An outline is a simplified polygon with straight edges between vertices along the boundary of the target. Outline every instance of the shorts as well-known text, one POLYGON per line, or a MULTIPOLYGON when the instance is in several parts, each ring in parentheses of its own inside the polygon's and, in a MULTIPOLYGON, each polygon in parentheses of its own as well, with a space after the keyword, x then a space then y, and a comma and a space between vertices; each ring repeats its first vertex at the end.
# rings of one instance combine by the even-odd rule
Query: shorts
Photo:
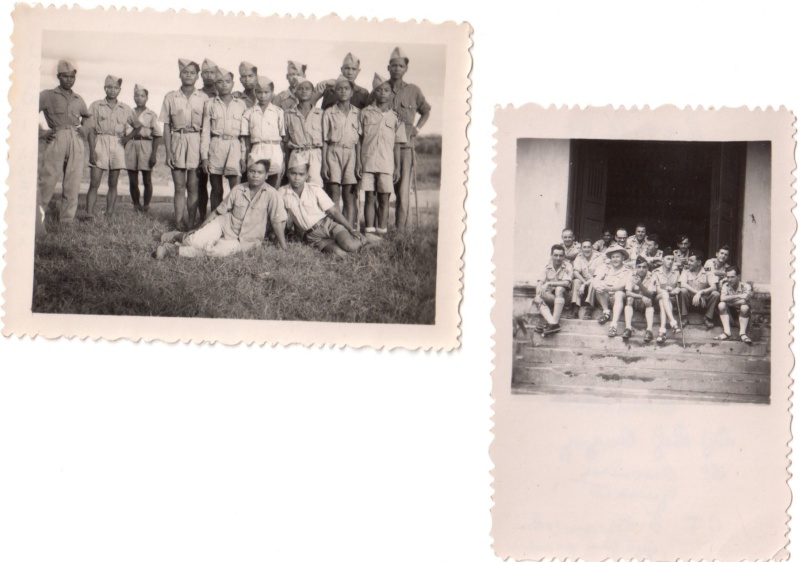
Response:
POLYGON ((741 312, 741 306, 745 305, 750 307, 750 303, 740 299, 738 300, 726 303, 729 314, 733 313, 737 317, 745 318, 749 318, 751 312, 749 311, 743 314, 741 312))
MULTIPOLYGON (((542 291, 541 297, 544 302, 550 306, 553 306, 555 301, 555 288, 550 288, 542 291)), ((564 288, 564 295, 565 303, 571 291, 571 288, 564 288)))
POLYGON ((335 242, 335 238, 339 233, 348 231, 345 227, 340 224, 335 222, 332 218, 326 217, 309 231, 304 235, 304 240, 308 243, 321 251, 325 249, 330 244, 335 242))
POLYGON ((196 169, 200 164, 200 132, 174 132, 171 136, 171 147, 175 169, 196 169))
POLYGON ((284 162, 284 155, 280 144, 268 143, 261 142, 256 144, 252 144, 248 160, 248 165, 252 162, 265 159, 270 161, 270 167, 267 174, 272 175, 282 173, 284 162))
POLYGON ((130 171, 152 171, 149 162, 152 152, 152 139, 146 140, 131 140, 124 148, 125 154, 126 168, 130 171))
POLYGON ((363 173, 360 182, 360 189, 366 192, 371 192, 375 191, 377 185, 377 192, 383 194, 389 194, 393 193, 393 189, 392 174, 384 173, 363 173))
POLYGON ((653 296, 643 295, 651 299, 651 306, 646 307, 642 299, 633 299, 633 303, 632 305, 633 309, 639 311, 643 311, 647 308, 654 308, 655 303, 652 297, 653 296))
POLYGON ((240 163, 243 158, 240 141, 238 138, 232 139, 225 139, 221 137, 212 137, 210 141, 209 150, 209 174, 231 176, 239 176, 242 172, 240 163))
POLYGON ((115 170, 126 169, 126 161, 125 150, 119 137, 115 135, 98 134, 95 139, 96 164, 92 167, 103 170, 115 170))
POLYGON ((357 184, 357 179, 355 175, 355 168, 356 152, 354 147, 345 147, 337 145, 329 145, 327 152, 327 161, 330 178, 330 183, 344 185, 352 185, 357 184))

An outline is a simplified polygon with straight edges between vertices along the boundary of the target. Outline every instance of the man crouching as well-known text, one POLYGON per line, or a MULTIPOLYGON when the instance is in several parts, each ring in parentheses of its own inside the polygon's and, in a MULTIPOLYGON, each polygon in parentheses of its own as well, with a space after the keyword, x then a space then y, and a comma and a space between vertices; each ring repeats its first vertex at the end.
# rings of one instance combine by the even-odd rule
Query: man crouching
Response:
POLYGON ((171 255, 179 255, 183 257, 225 257, 257 247, 261 244, 270 225, 280 246, 284 251, 287 247, 284 235, 286 216, 284 205, 276 190, 265 182, 270 165, 269 160, 260 160, 248 166, 248 182, 235 186, 221 204, 213 211, 209 213, 199 229, 184 234, 178 231, 169 232, 162 236, 162 243, 156 251, 156 259, 162 259, 171 255))

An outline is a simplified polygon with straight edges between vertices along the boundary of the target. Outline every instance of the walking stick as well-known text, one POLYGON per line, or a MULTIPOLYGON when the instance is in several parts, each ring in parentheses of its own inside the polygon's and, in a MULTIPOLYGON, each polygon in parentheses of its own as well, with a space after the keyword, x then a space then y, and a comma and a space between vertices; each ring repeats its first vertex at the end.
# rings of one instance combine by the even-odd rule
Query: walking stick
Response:
POLYGON ((679 321, 679 325, 681 329, 682 343, 684 349, 686 348, 685 341, 685 334, 683 328, 684 328, 681 315, 681 306, 680 299, 676 297, 677 308, 679 321))
POLYGON ((417 178, 416 151, 415 147, 411 147, 412 153, 411 178, 413 189, 415 204, 415 215, 416 223, 415 228, 419 228, 420 223, 419 214, 418 194, 417 189, 417 178))

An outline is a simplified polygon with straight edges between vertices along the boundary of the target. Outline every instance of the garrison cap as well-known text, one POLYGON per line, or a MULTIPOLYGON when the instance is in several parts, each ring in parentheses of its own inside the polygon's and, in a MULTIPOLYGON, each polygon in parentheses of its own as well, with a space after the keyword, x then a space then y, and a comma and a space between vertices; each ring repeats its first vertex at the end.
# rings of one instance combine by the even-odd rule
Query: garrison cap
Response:
POLYGON ((347 53, 343 61, 343 66, 348 65, 348 64, 356 67, 360 67, 360 60, 351 53, 347 53))
POLYGON ((134 94, 139 91, 143 91, 147 93, 148 91, 146 88, 137 83, 137 84, 134 85, 134 94))
POLYGON ((179 70, 182 71, 187 67, 193 65, 194 65, 197 70, 199 71, 199 65, 195 62, 189 59, 181 58, 179 58, 178 61, 179 70))
POLYGON ((304 76, 308 66, 300 62, 288 60, 287 70, 295 69, 298 73, 304 76))
POLYGON ((349 85, 351 84, 349 79, 348 79, 342 75, 341 75, 336 79, 335 84, 337 87, 339 83, 345 82, 349 85))
POLYGON ((256 83, 256 88, 263 90, 270 89, 274 89, 274 84, 271 78, 264 76, 258 75, 256 83))
POLYGON ((257 67, 251 63, 246 61, 242 61, 239 66, 238 70, 240 75, 242 75, 251 70, 257 74, 257 67))
POLYGON ((64 60, 59 60, 57 67, 57 74, 68 73, 76 72, 76 68, 70 61, 64 60))
POLYGON ((202 64, 201 70, 203 71, 217 69, 218 65, 210 59, 206 58, 205 58, 202 64))
POLYGON ((295 150, 291 153, 286 170, 301 168, 307 168, 309 163, 309 151, 301 151, 295 150))
POLYGON ((376 89, 383 84, 389 81, 387 80, 389 79, 384 78, 378 74, 376 72, 375 74, 372 82, 373 90, 376 89))
POLYGON ((642 256, 638 256, 636 259, 635 265, 637 266, 642 264, 647 265, 648 265, 648 262, 642 256))
POLYGON ((104 87, 117 85, 115 86, 121 86, 122 82, 122 78, 117 77, 112 75, 107 75, 106 79, 105 77, 104 87))
POLYGON ((233 72, 229 70, 222 67, 214 67, 215 75, 214 77, 215 81, 222 80, 229 74, 233 79, 233 72))
POLYGON ((404 59, 408 65, 409 59, 404 51, 399 47, 395 47, 390 56, 390 61, 396 59, 404 59))
POLYGON ((304 83, 308 83, 312 86, 312 90, 315 87, 314 83, 309 79, 305 76, 302 76, 298 79, 297 86, 304 83))

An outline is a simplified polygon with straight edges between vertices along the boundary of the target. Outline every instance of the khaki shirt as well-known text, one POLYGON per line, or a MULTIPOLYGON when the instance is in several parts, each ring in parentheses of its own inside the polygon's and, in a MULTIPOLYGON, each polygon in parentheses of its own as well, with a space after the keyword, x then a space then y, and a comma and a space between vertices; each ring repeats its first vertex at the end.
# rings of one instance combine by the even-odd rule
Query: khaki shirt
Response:
POLYGON ((680 279, 681 270, 676 267, 672 268, 668 274, 664 272, 663 267, 660 267, 652 271, 653 283, 655 288, 663 288, 669 290, 676 288, 680 279))
POLYGON ((633 272, 630 267, 623 265, 620 269, 616 270, 609 264, 605 264, 596 270, 593 282, 596 288, 613 287, 627 287, 629 279, 633 272))
MULTIPOLYGON (((146 107, 137 117, 142 127, 137 135, 145 139, 163 136, 162 128, 158 121, 158 117, 154 111, 146 107)), ((135 108, 133 113, 136 114, 135 108)))
POLYGON ((189 97, 185 96, 180 89, 167 93, 164 99, 159 117, 159 121, 170 126, 173 131, 200 132, 203 124, 203 113, 204 105, 208 98, 202 91, 195 89, 189 97))
POLYGON ((334 206, 333 202, 320 186, 306 182, 300 196, 297 195, 290 185, 282 186, 278 192, 281 196, 287 213, 295 224, 305 232, 317 223, 328 216, 326 212, 334 206))
POLYGON ((238 141, 243 126, 243 116, 247 108, 243 100, 235 98, 231 99, 230 103, 226 106, 224 102, 218 96, 207 101, 204 106, 200 148, 201 159, 205 160, 209 158, 211 138, 215 136, 229 136, 238 141))
POLYGON ((725 283, 722 285, 721 294, 722 297, 735 295, 747 302, 749 302, 752 295, 752 287, 747 283, 740 281, 737 288, 733 289, 729 283, 725 283))
POLYGON ((298 146, 306 147, 321 148, 323 140, 322 137, 322 126, 323 110, 319 108, 312 108, 306 117, 301 114, 297 108, 288 110, 284 114, 286 133, 290 142, 298 146))
POLYGON ((394 170, 394 144, 402 144, 406 142, 405 128, 394 111, 390 109, 384 113, 375 105, 371 105, 361 110, 359 118, 361 128, 363 132, 362 143, 362 172, 392 174, 394 170))
POLYGON ((571 283, 573 276, 573 268, 572 263, 567 260, 564 260, 561 267, 557 270, 555 269, 551 260, 545 267, 544 276, 539 285, 541 287, 547 282, 558 281, 568 281, 571 283))
POLYGON ((694 273, 689 269, 682 269, 680 276, 680 282, 681 286, 689 286, 698 291, 706 289, 716 282, 717 278, 712 274, 707 272, 701 268, 698 272, 694 273))
POLYGON ((87 125, 98 134, 104 134, 120 136, 125 136, 127 125, 135 129, 141 126, 139 121, 130 107, 122 102, 118 102, 112 107, 106 99, 93 102, 88 110, 91 116, 87 125))
POLYGON ((567 248, 562 242, 560 245, 565 251, 565 258, 570 261, 574 260, 580 252, 580 244, 578 241, 574 241, 571 247, 567 248))
POLYGON ((359 110, 351 105, 349 113, 345 113, 336 105, 325 110, 323 114, 323 140, 328 143, 338 143, 346 147, 352 147, 356 145, 362 132, 359 119, 359 110))
POLYGON ((242 100, 245 104, 248 109, 256 105, 257 101, 254 93, 252 98, 246 92, 242 91, 243 92, 233 92, 232 94, 234 98, 242 100))
MULTIPOLYGON (((352 105, 359 109, 362 109, 368 106, 370 102, 370 92, 366 89, 352 82, 351 83, 353 90, 353 94, 350 100, 351 105, 352 105)), ((332 79, 333 85, 322 84, 326 86, 322 94, 322 101, 321 106, 323 110, 336 104, 338 101, 335 91, 335 80, 332 79)))
POLYGON ((635 257, 643 254, 645 250, 646 240, 644 240, 640 243, 634 234, 628 237, 626 241, 625 248, 630 254, 631 258, 635 259, 635 257))
POLYGON ((586 282, 591 281, 597 269, 603 265, 603 256, 600 252, 593 251, 591 256, 587 259, 581 252, 576 256, 573 262, 574 272, 580 274, 586 282))
POLYGON ((415 120, 417 114, 427 114, 431 109, 419 87, 402 81, 399 81, 392 84, 393 96, 391 102, 393 108, 406 127, 407 146, 411 147, 415 146, 414 137, 412 134, 415 120))
POLYGON ((228 239, 237 239, 242 243, 256 243, 261 241, 265 236, 268 225, 286 221, 286 213, 281 198, 276 190, 266 183, 251 197, 250 189, 247 182, 234 187, 223 201, 215 210, 221 217, 224 236, 228 239))
POLYGON ((242 136, 249 136, 252 144, 269 141, 278 142, 282 140, 285 135, 284 113, 282 109, 274 104, 270 103, 264 111, 260 105, 255 105, 244 112, 241 124, 240 132, 242 136))
MULTIPOLYGON (((285 111, 296 108, 299 102, 292 89, 287 87, 287 90, 282 91, 273 98, 272 103, 285 111)), ((322 97, 330 81, 322 81, 315 86, 312 92, 310 101, 313 106, 322 97)))
POLYGON ((637 284, 634 283, 634 277, 636 276, 636 272, 632 270, 626 285, 625 290, 634 293, 642 294, 645 291, 650 292, 652 289, 653 280, 652 273, 648 271, 644 278, 637 284))
POLYGON ((44 113, 45 119, 49 128, 54 130, 60 128, 65 128, 69 127, 74 128, 81 125, 81 118, 87 118, 91 115, 82 97, 72 91, 66 91, 59 86, 51 90, 45 90, 40 92, 39 103, 39 111, 44 113))

